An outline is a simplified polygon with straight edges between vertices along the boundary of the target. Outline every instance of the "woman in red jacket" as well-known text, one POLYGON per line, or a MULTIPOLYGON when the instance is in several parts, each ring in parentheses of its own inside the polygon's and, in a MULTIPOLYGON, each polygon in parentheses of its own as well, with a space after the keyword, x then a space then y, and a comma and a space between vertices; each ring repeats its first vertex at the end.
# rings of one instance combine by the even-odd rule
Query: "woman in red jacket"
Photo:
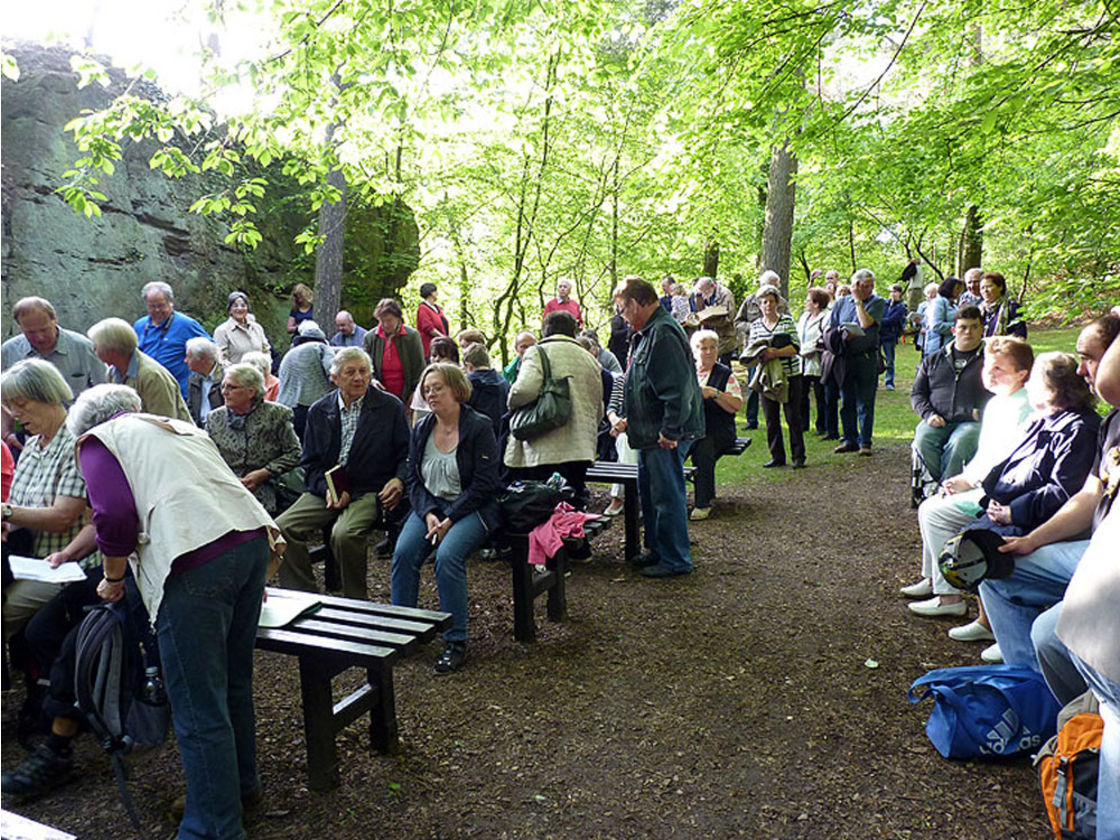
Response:
POLYGON ((436 302, 438 293, 437 286, 433 283, 427 282, 422 284, 419 291, 422 299, 417 312, 417 330, 420 334, 423 347, 424 360, 430 359, 430 345, 433 338, 450 335, 449 322, 442 309, 436 302))

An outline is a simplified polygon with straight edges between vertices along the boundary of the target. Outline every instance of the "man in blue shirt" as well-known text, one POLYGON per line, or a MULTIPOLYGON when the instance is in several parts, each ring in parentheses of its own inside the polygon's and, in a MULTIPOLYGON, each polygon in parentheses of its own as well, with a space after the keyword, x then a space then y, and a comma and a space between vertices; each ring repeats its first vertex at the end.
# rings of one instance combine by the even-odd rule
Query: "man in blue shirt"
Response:
POLYGON ((340 310, 336 316, 336 325, 338 329, 329 342, 330 346, 341 347, 362 347, 364 340, 367 331, 356 324, 351 314, 346 310, 340 310))
POLYGON ((174 311, 173 291, 169 284, 158 281, 146 283, 141 292, 148 312, 147 316, 139 319, 133 324, 141 351, 154 359, 171 373, 179 383, 180 389, 185 400, 188 393, 189 370, 185 361, 186 342, 194 337, 212 338, 197 321, 186 315, 174 311))
POLYGON ((879 347, 879 331, 886 305, 884 299, 874 294, 875 278, 869 269, 859 269, 851 276, 851 294, 837 299, 830 320, 830 327, 841 330, 845 347, 843 358, 845 365, 841 389, 842 404, 840 414, 842 429, 842 443, 833 450, 837 453, 857 452, 868 457, 872 454, 872 437, 874 418, 874 406, 878 379, 877 366, 879 347))

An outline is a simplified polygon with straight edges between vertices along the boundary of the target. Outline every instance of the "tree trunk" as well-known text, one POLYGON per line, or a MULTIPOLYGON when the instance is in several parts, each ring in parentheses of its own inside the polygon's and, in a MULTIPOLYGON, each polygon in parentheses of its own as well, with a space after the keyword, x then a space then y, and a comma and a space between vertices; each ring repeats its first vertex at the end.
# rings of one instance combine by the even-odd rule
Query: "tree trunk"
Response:
POLYGON ((789 277, 795 198, 795 187, 793 178, 796 174, 798 165, 796 156, 789 151, 787 139, 782 145, 773 147, 768 176, 768 186, 762 247, 762 268, 776 271, 781 279, 781 294, 788 298, 789 277))
POLYGON ((704 276, 710 277, 714 280, 717 276, 718 272, 719 256, 719 245, 717 235, 717 231, 713 230, 712 237, 705 247, 702 272, 704 276))
POLYGON ((982 252, 982 224, 979 208, 973 204, 967 210, 963 228, 961 233, 957 265, 958 272, 957 276, 961 278, 968 269, 981 266, 982 252))
POLYGON ((328 173, 327 182, 340 191, 340 200, 332 204, 325 203, 320 207, 318 225, 323 239, 316 252, 315 275, 315 297, 316 319, 327 333, 340 307, 343 261, 345 223, 347 208, 347 184, 345 176, 339 166, 328 173))
POLYGON ((619 282, 617 266, 618 262, 619 234, 619 197, 620 193, 619 172, 619 158, 616 154, 613 166, 612 211, 612 219, 610 253, 610 264, 609 268, 612 294, 619 282))

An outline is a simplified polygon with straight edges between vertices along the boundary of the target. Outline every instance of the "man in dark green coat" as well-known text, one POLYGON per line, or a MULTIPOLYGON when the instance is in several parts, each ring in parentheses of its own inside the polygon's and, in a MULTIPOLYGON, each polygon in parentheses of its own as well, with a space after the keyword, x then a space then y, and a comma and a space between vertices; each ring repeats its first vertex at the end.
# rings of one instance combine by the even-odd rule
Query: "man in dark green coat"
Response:
POLYGON ((687 512, 687 501, 683 465, 692 442, 705 434, 703 404, 687 338, 681 326, 661 306, 655 289, 640 277, 628 277, 615 289, 613 297, 622 316, 634 330, 624 393, 624 419, 618 425, 618 430, 627 432, 630 447, 638 452, 638 480, 647 549, 635 562, 646 577, 668 577, 687 574, 694 570, 690 555, 687 512))

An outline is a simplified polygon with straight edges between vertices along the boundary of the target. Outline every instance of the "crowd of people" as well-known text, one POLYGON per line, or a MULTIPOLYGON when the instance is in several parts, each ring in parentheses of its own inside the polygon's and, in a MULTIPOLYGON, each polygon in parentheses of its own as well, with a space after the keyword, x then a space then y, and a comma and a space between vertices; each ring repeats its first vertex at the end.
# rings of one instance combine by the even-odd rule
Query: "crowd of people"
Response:
MULTIPOLYGON (((454 334, 434 283, 422 284, 415 318, 394 299, 380 300, 367 330, 342 309, 329 339, 317 320, 312 290, 297 284, 287 325, 290 342, 273 376, 271 343, 241 290, 228 294, 226 319, 210 336, 199 322, 177 311, 170 285, 150 282, 140 292, 148 314, 134 323, 107 317, 82 334, 62 328, 49 300, 25 297, 12 310, 21 333, 3 343, 3 450, 17 457, 2 509, 7 550, 50 563, 81 563, 88 580, 75 584, 5 583, 4 641, 22 651, 28 673, 50 676, 48 689, 30 690, 22 721, 50 720, 48 737, 3 783, 4 793, 31 795, 48 789, 70 774, 79 721, 73 710, 73 634, 86 605, 135 598, 155 623, 188 786, 180 837, 238 837, 241 811, 261 795, 252 737, 252 639, 270 558, 282 587, 318 592, 310 546, 325 541, 338 568, 339 594, 366 599, 370 534, 384 533, 376 553, 391 558, 391 602, 416 607, 423 565, 432 559, 440 608, 453 616, 434 670, 445 675, 464 667, 469 649, 467 559, 492 544, 504 485, 562 477, 578 511, 589 505, 586 471, 599 458, 636 464, 645 549, 631 561, 643 577, 672 578, 694 571, 688 524, 713 515, 717 462, 735 446, 739 411, 751 430, 764 417, 770 469, 806 466, 806 431, 836 442, 835 452, 872 456, 878 378, 894 390, 896 346, 911 334, 923 354, 910 396, 918 421, 913 446, 935 489, 917 511, 923 546, 919 581, 901 589, 918 617, 966 616, 969 600, 942 575, 938 562, 949 540, 965 528, 991 529, 1018 558, 1014 574, 982 584, 978 619, 949 631, 954 640, 991 642, 983 657, 1042 669, 1060 700, 1091 684, 1110 710, 1108 738, 1118 738, 1116 649, 1086 635, 1083 604, 1062 620, 1054 608, 1092 544, 1084 532, 1103 525, 1120 479, 1120 423, 1093 410, 1098 394, 1115 405, 1120 319, 1110 315, 1084 328, 1076 352, 1034 354, 1002 275, 977 269, 939 284, 911 318, 901 282, 880 298, 872 271, 859 268, 845 285, 833 270, 809 288, 796 320, 774 271, 761 273, 756 289, 737 306, 731 290, 706 276, 686 287, 667 276, 660 291, 641 277, 627 277, 613 290, 609 337, 605 347, 564 279, 538 325, 513 336, 514 358, 502 369, 492 368, 487 336, 471 327, 454 334), (571 408, 563 422, 527 438, 509 433, 511 421, 562 380, 571 408), (216 674, 188 635, 226 653, 216 674), (694 503, 689 509, 684 467, 689 458, 696 469, 694 503)), ((622 488, 615 487, 605 516, 622 513, 622 488)))

